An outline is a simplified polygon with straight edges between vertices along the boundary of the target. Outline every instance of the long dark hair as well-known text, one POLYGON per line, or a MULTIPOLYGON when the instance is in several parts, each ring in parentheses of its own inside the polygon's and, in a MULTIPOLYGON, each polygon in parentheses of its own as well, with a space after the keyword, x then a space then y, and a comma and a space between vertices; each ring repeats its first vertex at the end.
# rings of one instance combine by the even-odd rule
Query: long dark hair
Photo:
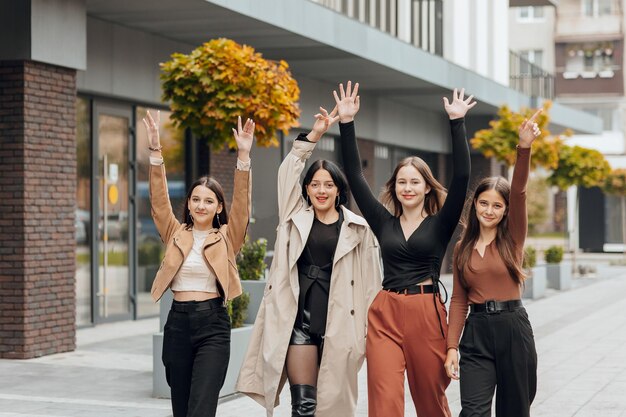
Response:
POLYGON ((339 167, 334 162, 327 160, 321 159, 314 162, 309 168, 305 175, 302 185, 302 195, 306 201, 308 196, 306 188, 311 182, 316 172, 321 169, 328 171, 335 185, 338 189, 339 202, 335 205, 345 205, 348 201, 349 189, 347 179, 339 167))
POLYGON ((480 234, 480 226, 477 216, 475 206, 480 194, 488 190, 495 190, 505 201, 506 208, 502 219, 497 226, 495 242, 498 251, 511 277, 516 283, 521 284, 526 276, 522 268, 522 248, 518 248, 508 230, 508 222, 510 187, 509 181, 502 177, 488 177, 480 181, 473 194, 472 199, 467 201, 467 205, 461 222, 462 228, 461 236, 454 255, 454 266, 463 285, 468 286, 463 274, 465 266, 474 273, 471 263, 471 256, 480 234))
POLYGON ((217 228, 228 223, 228 215, 225 203, 224 193, 220 184, 213 177, 207 176, 203 176, 195 181, 189 188, 184 202, 183 213, 183 221, 186 225, 185 229, 190 230, 193 226, 193 219, 190 213, 188 203, 192 195, 194 189, 198 186, 204 186, 214 192, 219 202, 222 206, 222 211, 214 216, 212 224, 212 228, 217 228))
POLYGON ((422 176, 430 190, 425 196, 424 201, 424 205, 427 215, 434 215, 440 210, 447 195, 447 190, 435 179, 429 166, 424 160, 416 156, 412 156, 404 159, 397 164, 390 179, 386 183, 381 193, 380 198, 381 201, 393 215, 397 217, 401 216, 403 212, 402 205, 397 197, 395 188, 397 176, 400 169, 406 166, 414 166, 422 176))

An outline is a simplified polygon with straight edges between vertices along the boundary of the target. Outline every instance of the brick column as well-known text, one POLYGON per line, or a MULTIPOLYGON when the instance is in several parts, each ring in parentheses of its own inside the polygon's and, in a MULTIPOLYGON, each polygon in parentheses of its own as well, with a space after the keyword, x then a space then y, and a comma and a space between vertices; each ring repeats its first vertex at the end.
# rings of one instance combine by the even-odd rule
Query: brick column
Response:
POLYGON ((75 349, 75 237, 74 214, 76 182, 76 70, 30 61, 0 61, 0 212, 0 358, 31 358, 75 349))
MULTIPOLYGON (((220 151, 211 150, 211 176, 215 178, 220 184, 224 190, 227 208, 230 209, 233 191, 233 185, 234 171, 236 167, 237 159, 237 152, 230 150, 226 146, 220 151)), ((254 160, 252 160, 252 169, 254 169, 254 160)), ((251 158, 255 157, 251 154, 251 158)))

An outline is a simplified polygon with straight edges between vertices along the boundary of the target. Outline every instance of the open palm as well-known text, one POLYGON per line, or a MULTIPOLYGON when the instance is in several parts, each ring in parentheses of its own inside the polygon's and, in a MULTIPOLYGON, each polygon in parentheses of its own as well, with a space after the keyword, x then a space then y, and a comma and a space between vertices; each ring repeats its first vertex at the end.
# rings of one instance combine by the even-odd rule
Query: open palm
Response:
POLYGON ((447 97, 443 97, 445 109, 449 116, 450 120, 461 118, 465 117, 466 113, 472 108, 476 105, 476 101, 472 102, 473 96, 472 94, 465 100, 465 91, 463 87, 460 92, 455 88, 453 92, 453 98, 452 103, 449 102, 447 97))
POLYGON ((353 121, 355 116, 359 110, 360 106, 360 98, 358 95, 359 84, 355 83, 353 90, 351 81, 348 81, 346 90, 344 90, 343 84, 339 84, 340 90, 339 95, 336 90, 333 93, 336 103, 336 105, 340 120, 343 123, 347 123, 353 121))

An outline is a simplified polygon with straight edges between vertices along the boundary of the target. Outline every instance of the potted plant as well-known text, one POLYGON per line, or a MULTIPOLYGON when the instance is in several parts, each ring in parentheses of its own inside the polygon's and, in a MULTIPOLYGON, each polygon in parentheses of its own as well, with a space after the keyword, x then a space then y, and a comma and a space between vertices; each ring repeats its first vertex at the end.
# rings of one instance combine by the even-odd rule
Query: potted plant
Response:
POLYGON ((237 257, 237 265, 242 283, 243 290, 250 294, 250 302, 248 306, 247 315, 244 323, 253 324, 255 320, 263 298, 266 283, 265 279, 265 273, 267 266, 265 262, 267 243, 265 239, 261 238, 254 241, 247 239, 244 245, 241 249, 237 257))
POLYGON ((220 392, 220 398, 235 393, 235 386, 238 374, 244 359, 252 332, 252 326, 246 323, 246 317, 248 314, 248 308, 250 301, 250 294, 244 291, 240 296, 227 303, 228 312, 231 318, 231 342, 229 366, 225 379, 224 384, 220 392))
POLYGON ((544 252, 544 257, 546 264, 547 287, 559 290, 565 290, 571 288, 571 265, 568 263, 562 262, 564 251, 562 246, 555 245, 548 248, 544 252))
POLYGON ((138 267, 137 268, 137 288, 138 292, 150 292, 152 284, 160 265, 162 254, 162 244, 157 238, 145 238, 139 242, 137 250, 138 267))
POLYGON ((228 307, 232 325, 231 336, 231 349, 229 367, 224 384, 220 392, 221 397, 235 393, 236 380, 252 334, 253 324, 262 301, 266 282, 262 279, 265 274, 266 265, 264 261, 266 253, 267 240, 263 239, 251 240, 247 238, 237 257, 237 265, 244 293, 237 298, 228 303, 228 307))
POLYGON ((536 266, 536 249, 531 246, 526 246, 524 252, 523 267, 527 273, 527 277, 523 285, 524 290, 522 297, 533 299, 544 297, 547 283, 546 282, 546 269, 544 265, 536 266))

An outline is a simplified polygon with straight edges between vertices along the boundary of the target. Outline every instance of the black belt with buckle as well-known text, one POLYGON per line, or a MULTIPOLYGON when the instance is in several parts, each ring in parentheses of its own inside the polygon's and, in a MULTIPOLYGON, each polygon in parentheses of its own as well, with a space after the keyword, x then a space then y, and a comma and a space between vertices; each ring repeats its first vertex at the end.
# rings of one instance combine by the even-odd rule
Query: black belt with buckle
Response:
POLYGON ((306 266, 299 267, 299 273, 311 279, 316 280, 330 281, 331 277, 331 273, 325 270, 326 268, 322 267, 322 268, 316 265, 308 265, 306 266))
POLYGON ((173 300, 171 310, 177 312, 191 313, 193 312, 209 310, 221 308, 225 306, 224 298, 218 297, 216 298, 210 299, 202 301, 179 301, 173 300))
POLYGON ((382 290, 399 294, 431 294, 435 292, 435 285, 430 284, 428 285, 412 285, 408 287, 400 288, 385 288, 382 290))
POLYGON ((514 311, 522 307, 523 307, 522 301, 519 299, 515 300, 503 301, 489 300, 482 304, 470 304, 470 313, 482 313, 493 314, 508 311, 514 311))

